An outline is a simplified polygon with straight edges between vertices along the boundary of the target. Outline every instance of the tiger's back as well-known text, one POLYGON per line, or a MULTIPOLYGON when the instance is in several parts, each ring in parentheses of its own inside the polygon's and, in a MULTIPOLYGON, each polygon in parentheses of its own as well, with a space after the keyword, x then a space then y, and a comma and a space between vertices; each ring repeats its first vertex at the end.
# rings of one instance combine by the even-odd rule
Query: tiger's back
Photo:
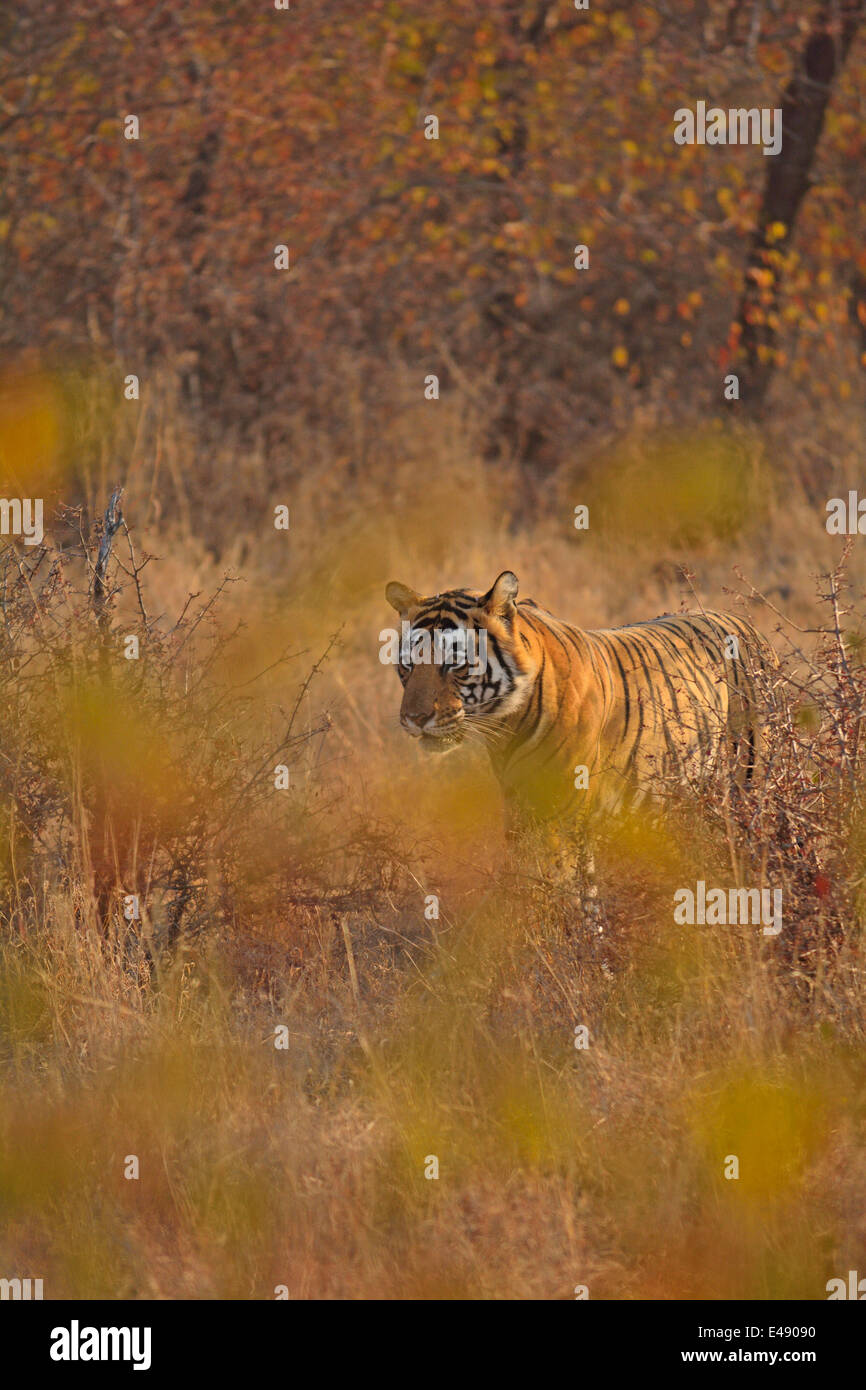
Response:
POLYGON ((769 649, 754 628, 741 618, 718 612, 665 616, 621 628, 581 631, 528 603, 516 605, 516 626, 521 638, 528 628, 537 646, 539 668, 535 701, 528 704, 511 740, 496 753, 494 764, 507 794, 538 813, 558 815, 590 805, 609 811, 662 793, 672 782, 695 783, 729 757, 732 774, 746 780, 752 775, 759 755, 760 725, 757 710, 756 674, 769 663, 769 649))

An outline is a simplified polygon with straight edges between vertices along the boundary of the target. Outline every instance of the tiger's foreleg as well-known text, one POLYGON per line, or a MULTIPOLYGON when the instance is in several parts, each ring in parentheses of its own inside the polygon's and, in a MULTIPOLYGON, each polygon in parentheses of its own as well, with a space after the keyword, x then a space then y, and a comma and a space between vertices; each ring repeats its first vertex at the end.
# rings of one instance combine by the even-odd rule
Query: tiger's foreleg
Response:
POLYGON ((603 900, 596 877, 593 825, 588 814, 573 820, 541 822, 522 813, 516 805, 507 806, 506 821, 506 844, 515 849, 520 845, 531 847, 549 891, 562 900, 569 918, 577 918, 576 925, 589 945, 593 959, 598 958, 606 974, 610 974, 607 962, 602 957, 607 921, 603 900))
POLYGON ((575 903, 583 932, 592 949, 593 956, 598 955, 603 945, 608 920, 603 897, 596 875, 595 847, 596 843, 596 829, 588 816, 583 816, 576 822, 551 832, 551 864, 560 883, 565 885, 570 896, 575 903))

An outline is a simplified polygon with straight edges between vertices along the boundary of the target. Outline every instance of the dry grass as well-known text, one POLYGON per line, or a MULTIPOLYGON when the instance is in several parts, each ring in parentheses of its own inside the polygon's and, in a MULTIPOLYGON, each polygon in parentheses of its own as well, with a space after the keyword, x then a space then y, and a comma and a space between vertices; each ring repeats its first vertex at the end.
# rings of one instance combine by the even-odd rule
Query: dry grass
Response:
MULTIPOLYGON (((753 584, 800 627, 828 626, 812 577, 837 565, 841 545, 824 531, 823 501, 856 484, 858 423, 837 418, 831 439, 809 440, 792 407, 785 437, 736 437, 711 422, 674 440, 646 423, 530 490, 518 471, 482 466, 472 397, 351 421, 359 452, 348 460, 311 438, 280 477, 269 477, 255 446, 202 461, 167 388, 130 424, 83 384, 32 396, 36 413, 58 412, 55 495, 104 506, 117 457, 130 457, 125 504, 141 571, 141 593, 121 569, 104 646, 92 613, 77 513, 42 554, 6 552, 0 748, 4 801, 0 863, 0 1272, 44 1278, 46 1297, 272 1298, 282 1284, 293 1298, 569 1298, 580 1283, 595 1297, 823 1298, 826 1280, 862 1263, 866 1175, 859 721, 864 704, 855 615, 842 617, 849 644, 797 632, 787 662, 809 714, 776 721, 770 775, 749 801, 613 830, 600 861, 610 920, 603 948, 585 931, 575 899, 528 848, 519 863, 504 856, 497 789, 478 755, 425 762, 397 730, 398 678, 377 662, 385 580, 399 578, 422 590, 489 582, 505 566, 519 573, 523 593, 588 626, 634 620, 696 601, 723 608, 753 584), (776 944, 747 929, 675 927, 671 891, 717 872, 748 882, 782 879, 792 931, 776 944), (269 521, 277 502, 292 507, 288 537, 269 521), (574 532, 573 506, 591 504, 590 533, 574 532), (139 894, 142 923, 124 922, 122 899, 139 894), (140 661, 122 660, 122 635, 140 635, 140 661), (240 578, 207 607, 228 562, 240 578), (273 790, 274 763, 290 766, 290 790, 273 790), (828 491, 820 463, 832 447, 838 462, 828 491), (740 1157, 740 1181, 723 1178, 728 1154, 740 1157), (123 1177, 127 1155, 139 1157, 139 1180, 123 1177), (428 1155, 439 1158, 439 1180, 424 1179, 428 1155), (588 1027, 590 1047, 575 1049, 575 1026, 588 1027), (439 896, 439 918, 424 916, 427 894, 439 896), (786 481, 770 463, 785 445, 786 481)), ((772 638, 780 620, 754 599, 748 612, 772 638)), ((864 570, 856 547, 847 568, 855 605, 864 570)), ((124 536, 114 552, 132 570, 124 536)))

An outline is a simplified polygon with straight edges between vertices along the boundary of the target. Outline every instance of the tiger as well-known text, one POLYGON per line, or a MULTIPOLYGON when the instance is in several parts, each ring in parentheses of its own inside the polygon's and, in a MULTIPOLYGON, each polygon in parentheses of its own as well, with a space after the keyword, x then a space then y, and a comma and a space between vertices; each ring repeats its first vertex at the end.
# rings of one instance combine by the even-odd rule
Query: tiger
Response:
POLYGON ((507 831, 527 823, 582 822, 594 813, 619 811, 662 796, 671 778, 689 785, 729 759, 730 772, 743 783, 754 778, 760 755, 758 676, 774 666, 772 648, 745 618, 722 612, 671 614, 615 629, 585 630, 552 615, 530 598, 518 600, 518 578, 506 569, 486 592, 462 588, 424 597, 400 582, 389 582, 384 596, 400 617, 403 637, 396 663, 403 690, 399 724, 428 752, 446 753, 472 737, 484 744, 504 795, 507 831), (436 651, 430 639, 436 633, 451 635, 436 651))

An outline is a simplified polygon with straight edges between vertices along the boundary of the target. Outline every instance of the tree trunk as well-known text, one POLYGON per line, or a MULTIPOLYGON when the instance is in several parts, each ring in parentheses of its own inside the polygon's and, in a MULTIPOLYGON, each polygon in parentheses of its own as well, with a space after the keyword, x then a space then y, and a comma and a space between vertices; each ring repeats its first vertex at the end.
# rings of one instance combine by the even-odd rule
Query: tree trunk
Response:
POLYGON ((841 0, 836 4, 822 4, 815 17, 803 54, 782 97, 782 148, 777 156, 768 156, 768 171, 757 228, 746 271, 745 283, 738 315, 739 340, 737 362, 740 374, 740 397, 749 411, 761 411, 775 365, 779 287, 779 255, 789 244, 800 205, 811 184, 810 174, 833 86, 844 64, 862 18, 863 0, 841 0))

